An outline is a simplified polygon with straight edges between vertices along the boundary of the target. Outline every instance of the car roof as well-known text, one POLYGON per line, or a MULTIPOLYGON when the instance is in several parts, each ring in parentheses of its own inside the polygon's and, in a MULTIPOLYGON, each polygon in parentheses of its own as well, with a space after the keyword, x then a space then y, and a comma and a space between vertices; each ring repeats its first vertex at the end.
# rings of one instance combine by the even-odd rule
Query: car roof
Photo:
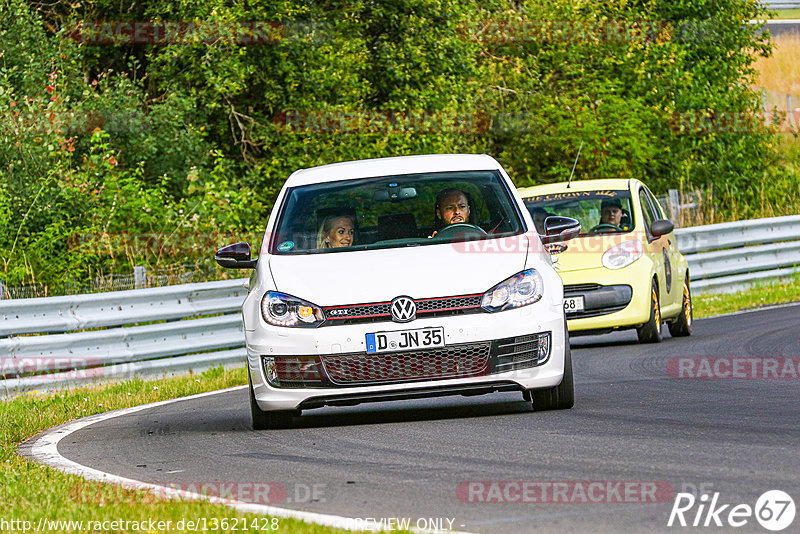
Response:
POLYGON ((518 192, 522 198, 526 198, 538 195, 572 191, 620 190, 629 190, 631 185, 639 180, 631 179, 597 179, 593 180, 572 181, 567 189, 568 182, 562 182, 528 187, 518 188, 518 192))
POLYGON ((436 172, 478 170, 500 170, 501 166, 495 159, 487 155, 471 154, 436 154, 393 157, 361 160, 324 165, 295 171, 287 180, 285 187, 293 187, 311 184, 380 176, 436 172))

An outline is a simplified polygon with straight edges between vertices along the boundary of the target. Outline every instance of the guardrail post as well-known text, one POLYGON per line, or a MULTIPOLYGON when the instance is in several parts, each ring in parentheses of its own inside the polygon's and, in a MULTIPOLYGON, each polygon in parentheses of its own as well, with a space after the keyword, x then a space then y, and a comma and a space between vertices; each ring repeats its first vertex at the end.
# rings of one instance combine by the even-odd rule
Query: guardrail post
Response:
POLYGON ((3 280, 0 280, 0 300, 6 299, 6 293, 7 293, 5 284, 3 280))
POLYGON ((679 225, 681 208, 680 201, 679 193, 677 189, 668 189, 668 199, 670 214, 670 216, 674 224, 677 226, 679 225))
POLYGON ((143 266, 134 266, 134 285, 135 289, 140 289, 145 287, 147 278, 146 273, 146 268, 143 266))

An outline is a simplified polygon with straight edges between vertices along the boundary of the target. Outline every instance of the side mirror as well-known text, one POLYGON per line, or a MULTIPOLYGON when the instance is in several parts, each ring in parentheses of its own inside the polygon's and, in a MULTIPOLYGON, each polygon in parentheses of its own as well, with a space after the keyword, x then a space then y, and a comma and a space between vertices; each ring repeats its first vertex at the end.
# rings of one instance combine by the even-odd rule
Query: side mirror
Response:
POLYGON ((259 258, 251 258, 251 250, 249 244, 245 242, 241 242, 223 247, 216 252, 215 257, 216 262, 221 266, 226 268, 243 269, 250 269, 255 268, 259 258))
POLYGON ((650 232, 654 239, 658 238, 664 235, 671 233, 674 229, 674 225, 671 221, 663 219, 659 219, 650 224, 650 232))
POLYGON ((581 223, 577 220, 573 218, 560 216, 548 216, 544 222, 545 235, 541 237, 543 244, 557 243, 567 241, 577 236, 580 231, 581 223))

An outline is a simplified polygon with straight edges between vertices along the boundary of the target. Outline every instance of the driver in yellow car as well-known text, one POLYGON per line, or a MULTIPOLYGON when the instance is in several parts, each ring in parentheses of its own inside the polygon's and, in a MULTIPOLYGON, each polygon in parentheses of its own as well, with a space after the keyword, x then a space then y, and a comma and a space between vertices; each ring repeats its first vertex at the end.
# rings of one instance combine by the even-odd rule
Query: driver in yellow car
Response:
POLYGON ((621 201, 615 197, 611 199, 604 199, 601 203, 600 224, 609 224, 620 228, 623 213, 621 201))

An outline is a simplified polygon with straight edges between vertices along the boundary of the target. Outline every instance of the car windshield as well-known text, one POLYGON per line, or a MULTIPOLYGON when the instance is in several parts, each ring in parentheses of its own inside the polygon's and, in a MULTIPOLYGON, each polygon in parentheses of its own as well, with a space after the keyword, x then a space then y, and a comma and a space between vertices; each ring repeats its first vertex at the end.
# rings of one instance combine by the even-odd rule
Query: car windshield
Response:
POLYGON ((388 176, 313 184, 289 189, 285 196, 271 248, 272 254, 309 254, 425 245, 472 239, 487 239, 523 233, 525 229, 506 184, 498 171, 465 171, 388 176))
POLYGON ((540 195, 524 199, 526 207, 533 217, 537 230, 540 234, 544 233, 544 220, 549 216, 554 215, 570 217, 578 220, 581 224, 580 235, 595 235, 601 233, 626 233, 632 231, 635 225, 630 194, 629 190, 599 190, 597 191, 573 191, 540 195))

